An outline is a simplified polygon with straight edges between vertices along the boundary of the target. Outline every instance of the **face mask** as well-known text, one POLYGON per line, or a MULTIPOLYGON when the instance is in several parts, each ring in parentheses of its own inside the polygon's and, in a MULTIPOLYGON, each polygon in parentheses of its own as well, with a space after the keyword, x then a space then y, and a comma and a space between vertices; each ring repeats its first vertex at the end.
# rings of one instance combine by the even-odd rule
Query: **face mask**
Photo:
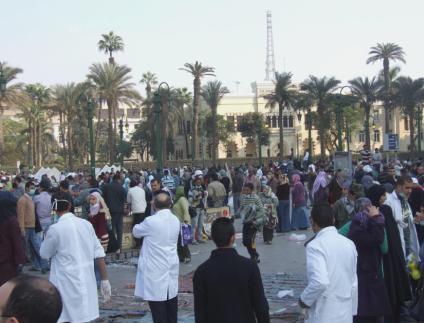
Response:
POLYGON ((36 189, 35 191, 35 189, 31 189, 28 194, 31 196, 34 196, 35 194, 36 189))

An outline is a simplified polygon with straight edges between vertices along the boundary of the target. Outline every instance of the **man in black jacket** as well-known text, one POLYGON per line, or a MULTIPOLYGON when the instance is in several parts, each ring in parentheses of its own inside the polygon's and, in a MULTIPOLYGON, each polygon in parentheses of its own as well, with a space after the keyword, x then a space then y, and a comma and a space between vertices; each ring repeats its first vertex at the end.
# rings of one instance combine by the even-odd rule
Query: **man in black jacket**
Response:
POLYGON ((212 238, 217 247, 211 254, 210 258, 197 268, 193 278, 195 323, 257 323, 269 323, 269 308, 264 293, 260 272, 257 264, 246 258, 239 255, 233 247, 235 236, 235 230, 231 220, 227 218, 219 218, 213 222, 211 232, 212 238))
POLYGON ((126 201, 126 192, 121 183, 121 177, 119 173, 114 175, 112 183, 105 185, 103 189, 103 197, 109 209, 111 215, 112 221, 112 232, 116 239, 118 243, 118 248, 117 253, 121 253, 120 252, 122 245, 123 225, 124 205, 126 201))

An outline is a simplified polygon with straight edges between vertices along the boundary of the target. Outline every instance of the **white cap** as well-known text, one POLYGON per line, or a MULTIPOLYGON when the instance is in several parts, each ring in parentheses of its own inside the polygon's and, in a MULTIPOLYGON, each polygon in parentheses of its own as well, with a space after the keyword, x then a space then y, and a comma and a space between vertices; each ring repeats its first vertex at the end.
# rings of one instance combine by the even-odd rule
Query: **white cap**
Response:
POLYGON ((367 165, 363 167, 364 172, 368 173, 372 172, 372 167, 369 165, 367 165))
POLYGON ((200 170, 196 170, 194 173, 194 177, 203 177, 203 172, 200 170))
POLYGON ((419 182, 417 178, 413 177, 412 176, 412 180, 413 184, 419 184, 419 182))

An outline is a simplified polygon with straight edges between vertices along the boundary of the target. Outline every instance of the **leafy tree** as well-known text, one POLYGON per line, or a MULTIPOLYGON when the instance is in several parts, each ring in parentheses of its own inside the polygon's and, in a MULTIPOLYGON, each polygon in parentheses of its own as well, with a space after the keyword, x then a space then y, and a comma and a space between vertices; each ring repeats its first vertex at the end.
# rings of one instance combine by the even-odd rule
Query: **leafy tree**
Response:
POLYGON ((424 101, 424 78, 419 78, 414 80, 409 77, 399 77, 393 85, 394 89, 394 100, 397 105, 401 107, 403 113, 408 116, 409 121, 410 139, 410 149, 412 153, 415 149, 415 122, 419 107, 424 101))
POLYGON ((112 31, 111 31, 107 34, 103 34, 101 35, 102 39, 98 41, 98 48, 99 50, 104 52, 109 55, 109 63, 111 64, 115 64, 115 59, 114 61, 113 53, 118 51, 122 51, 124 50, 124 46, 123 39, 112 31))
POLYGON ((358 77, 349 81, 351 86, 352 92, 358 101, 360 105, 364 110, 365 114, 365 127, 366 145, 370 148, 370 115, 373 104, 377 101, 379 92, 381 88, 381 83, 374 76, 371 80, 367 77, 364 78, 358 77))
POLYGON ((391 108, 390 99, 391 86, 390 77, 390 61, 399 61, 405 63, 405 54, 402 48, 398 45, 394 43, 377 43, 377 45, 371 48, 369 54, 370 55, 367 60, 367 64, 374 63, 383 60, 384 89, 383 95, 385 115, 385 133, 390 133, 390 127, 389 112, 391 108))
POLYGON ((152 92, 152 87, 158 84, 157 78, 155 74, 149 71, 147 72, 142 74, 142 78, 140 81, 140 83, 145 84, 145 88, 146 96, 147 98, 151 98, 152 92))
POLYGON ((194 150, 192 153, 192 159, 199 157, 199 146, 198 144, 199 140, 198 135, 199 119, 200 105, 201 83, 201 79, 205 76, 215 76, 215 68, 207 66, 203 66, 200 62, 197 61, 193 64, 188 63, 184 64, 184 68, 179 69, 190 73, 194 77, 193 84, 193 144, 194 150))
POLYGON ((102 101, 105 102, 108 108, 108 147, 107 147, 110 163, 114 162, 116 154, 115 155, 116 139, 114 135, 116 132, 116 111, 118 108, 119 104, 124 104, 130 106, 130 107, 140 102, 141 98, 140 94, 135 88, 135 84, 130 81, 131 79, 130 73, 131 69, 125 66, 110 64, 93 64, 89 70, 88 79, 94 83, 97 94, 102 101))
POLYGON ((250 141, 254 141, 257 143, 258 149, 261 149, 261 146, 265 145, 269 145, 270 141, 270 130, 266 127, 264 119, 262 114, 258 112, 251 112, 243 115, 240 122, 239 129, 242 137, 246 137, 250 141))
POLYGON ((280 143, 279 145, 280 155, 281 159, 284 155, 284 142, 283 121, 283 111, 285 107, 287 109, 292 106, 295 100, 296 96, 296 91, 294 86, 292 83, 292 74, 289 72, 285 72, 281 73, 275 72, 275 86, 274 91, 270 94, 263 96, 267 101, 266 107, 270 107, 272 109, 276 106, 278 106, 279 115, 278 118, 279 134, 279 138, 280 143))
POLYGON ((211 112, 212 130, 211 136, 212 140, 211 154, 212 158, 212 164, 216 166, 217 152, 219 144, 217 126, 218 122, 217 115, 217 108, 224 95, 230 92, 227 87, 223 86, 221 82, 216 80, 217 81, 210 81, 202 87, 201 95, 207 104, 210 108, 211 112))
MULTIPOLYGON (((319 120, 324 120, 327 112, 328 112, 329 102, 333 99, 332 93, 336 88, 339 84, 341 82, 333 77, 329 78, 325 77, 320 78, 311 75, 310 77, 301 84, 301 90, 307 94, 317 107, 317 114, 319 120)), ((324 141, 326 129, 324 126, 325 122, 320 122, 318 128, 319 132, 320 142, 321 158, 325 158, 325 141, 324 141)))
POLYGON ((186 108, 188 107, 192 101, 192 96, 191 92, 189 92, 187 88, 178 88, 174 90, 172 98, 173 105, 172 109, 176 112, 175 114, 178 118, 177 122, 182 124, 184 137, 186 154, 186 158, 189 158, 190 147, 189 146, 189 138, 186 124, 185 115, 186 108))
POLYGON ((148 156, 151 154, 155 155, 155 143, 153 139, 150 125, 148 120, 141 120, 137 126, 136 124, 135 130, 132 135, 131 142, 137 152, 140 156, 142 161, 144 161, 144 156, 147 156, 147 162, 148 160, 148 156))

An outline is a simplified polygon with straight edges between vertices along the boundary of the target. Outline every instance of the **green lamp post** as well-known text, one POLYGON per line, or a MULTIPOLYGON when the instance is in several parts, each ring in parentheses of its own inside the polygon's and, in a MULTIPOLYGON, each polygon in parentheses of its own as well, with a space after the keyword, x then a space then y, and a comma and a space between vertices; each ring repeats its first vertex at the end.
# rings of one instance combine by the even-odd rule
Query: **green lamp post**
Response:
POLYGON ((120 158, 120 164, 122 168, 123 166, 123 158, 124 160, 123 151, 123 133, 124 135, 123 128, 124 126, 122 116, 121 119, 119 121, 119 128, 120 144, 119 148, 120 158))
POLYGON ((94 144, 93 123, 94 105, 94 101, 90 98, 87 103, 88 120, 89 136, 89 142, 90 148, 89 146, 90 152, 90 173, 93 178, 95 178, 95 149, 94 144))

